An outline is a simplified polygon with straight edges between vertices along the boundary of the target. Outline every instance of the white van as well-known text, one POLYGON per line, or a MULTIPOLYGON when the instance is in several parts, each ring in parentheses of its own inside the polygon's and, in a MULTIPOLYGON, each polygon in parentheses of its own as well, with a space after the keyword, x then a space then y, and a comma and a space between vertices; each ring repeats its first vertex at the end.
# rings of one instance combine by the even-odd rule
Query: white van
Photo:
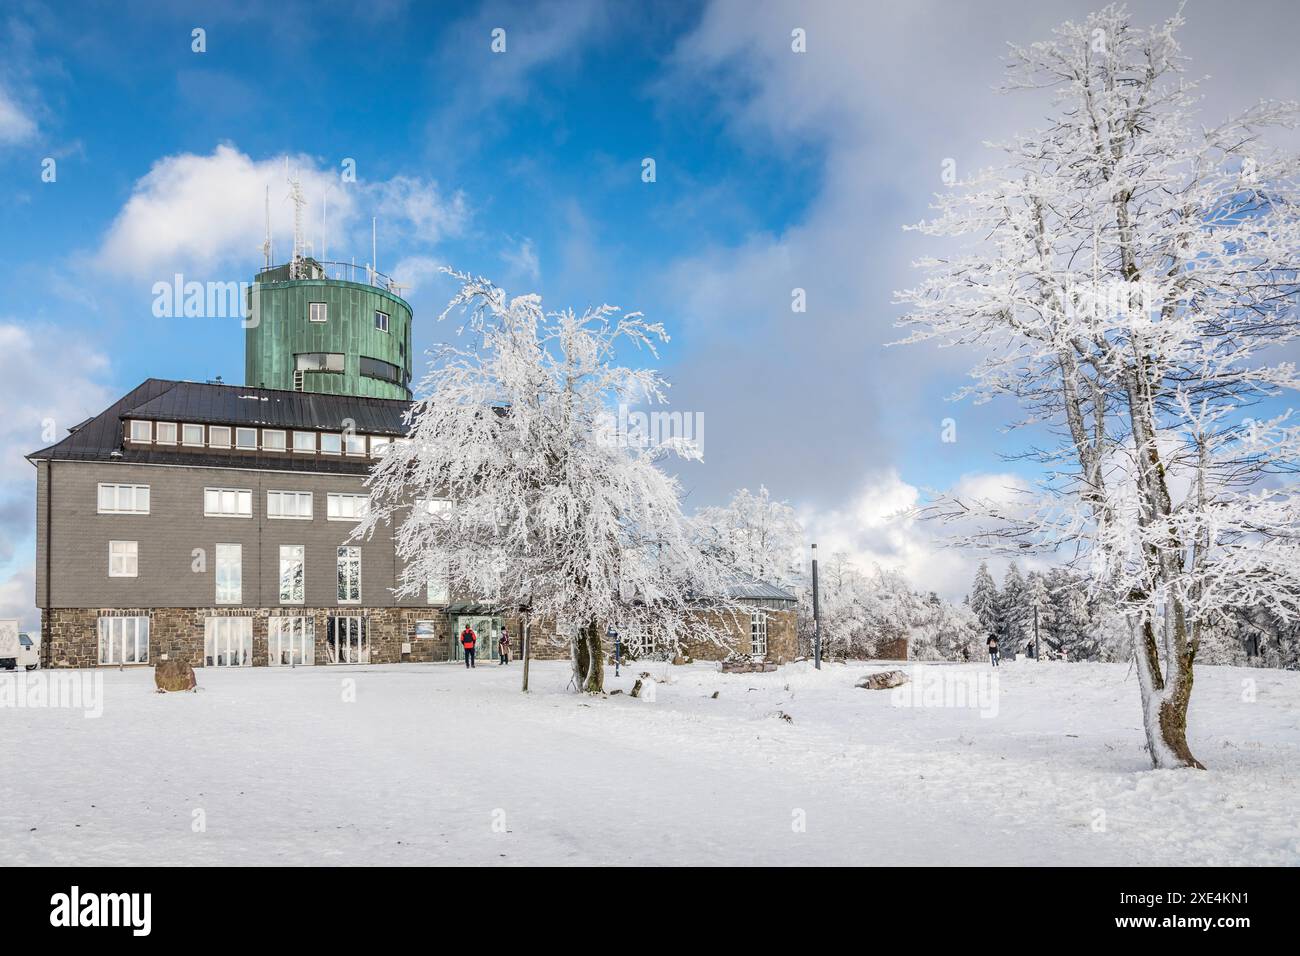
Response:
POLYGON ((11 619, 2 619, 0 623, 0 669, 12 670, 17 666, 21 645, 20 640, 19 621, 11 619))
POLYGON ((34 637, 26 633, 19 633, 19 651, 17 661, 18 666, 22 666, 29 671, 39 668, 39 636, 34 637))

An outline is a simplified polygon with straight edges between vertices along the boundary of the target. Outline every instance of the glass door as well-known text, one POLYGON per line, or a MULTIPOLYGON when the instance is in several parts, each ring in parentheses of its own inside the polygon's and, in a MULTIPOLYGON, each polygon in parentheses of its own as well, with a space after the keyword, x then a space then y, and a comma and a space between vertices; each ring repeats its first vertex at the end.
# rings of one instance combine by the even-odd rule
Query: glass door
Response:
POLYGON ((311 618, 301 617, 271 617, 268 623, 268 663, 273 666, 314 665, 314 626, 311 618))
POLYGON ((330 617, 328 620, 327 647, 330 663, 343 664, 369 664, 369 648, 366 621, 365 617, 330 617))
POLYGON ((234 666, 246 666, 252 663, 252 617, 210 617, 205 620, 205 666, 211 667, 234 666))
POLYGON ((498 617, 479 615, 459 615, 457 619, 457 623, 452 642, 452 661, 464 661, 464 656, 460 636, 467 624, 473 629, 477 637, 476 648, 476 661, 496 661, 499 657, 497 644, 501 629, 498 617))

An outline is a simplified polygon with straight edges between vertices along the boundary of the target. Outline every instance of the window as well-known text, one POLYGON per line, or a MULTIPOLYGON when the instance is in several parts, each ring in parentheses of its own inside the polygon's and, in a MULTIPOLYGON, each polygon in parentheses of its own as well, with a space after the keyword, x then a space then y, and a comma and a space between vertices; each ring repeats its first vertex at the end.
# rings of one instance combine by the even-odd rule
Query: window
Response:
POLYGON ((150 489, 148 485, 135 485, 100 483, 98 487, 98 513, 103 514, 142 514, 146 515, 150 513, 150 489))
POLYGON ((251 489, 204 488, 204 515, 211 517, 251 517, 251 489))
POLYGON ((216 565, 215 578, 215 604, 242 604, 242 547, 238 544, 219 544, 215 548, 216 565))
POLYGON ((387 451, 391 443, 391 439, 387 437, 375 436, 370 436, 370 445, 371 457, 378 458, 383 456, 387 451))
POLYGON ((449 578, 446 572, 436 574, 427 582, 426 589, 427 603, 431 605, 444 605, 449 603, 450 599, 449 578))
POLYGON ((295 453, 310 453, 314 454, 316 450, 316 437, 314 432, 293 431, 293 449, 295 453))
POLYGON ((311 353, 295 353, 295 370, 302 372, 336 372, 341 373, 345 371, 346 357, 344 353, 332 353, 315 352, 311 353))
POLYGON ((751 613, 750 619, 751 631, 751 645, 750 652, 753 657, 767 657, 767 614, 763 611, 756 611, 751 613))
POLYGON ((345 436, 346 441, 345 446, 347 455, 362 456, 366 456, 366 436, 348 432, 345 436))
POLYGON ((402 380, 402 369, 392 363, 372 358, 360 356, 360 375, 400 384, 402 380))
POLYGON ((189 446, 202 446, 204 443, 204 426, 193 424, 186 424, 182 426, 182 444, 189 446))
POLYGON ((136 442, 148 443, 152 441, 152 421, 131 420, 130 423, 130 437, 131 441, 136 442))
POLYGON ((252 617, 207 617, 205 621, 205 665, 210 667, 217 666, 249 666, 252 662, 252 617))
POLYGON ((330 617, 327 621, 327 648, 330 663, 369 663, 369 655, 367 625, 366 619, 362 617, 330 617))
POLYGON ((384 332, 389 332, 389 323, 390 317, 388 313, 377 310, 374 313, 374 320, 375 328, 384 332))
POLYGON ((211 426, 209 429, 209 446, 215 448, 229 448, 231 443, 231 429, 227 426, 211 426))
POLYGON ((155 440, 157 444, 168 444, 175 445, 177 438, 177 424, 170 422, 157 422, 155 426, 155 440))
POLYGON ((286 432, 279 430, 266 430, 264 429, 262 433, 262 443, 263 450, 272 451, 284 451, 286 447, 286 432))
POLYGON ((364 517, 368 509, 369 496, 361 494, 342 494, 330 493, 327 497, 328 520, 356 520, 364 517))
POLYGON ((314 665, 314 624, 311 618, 303 617, 271 617, 268 621, 268 663, 272 666, 314 665))
POLYGON ((314 322, 323 322, 327 321, 327 303, 321 302, 311 302, 309 305, 309 321, 314 322))
POLYGON ((267 517, 278 519, 293 519, 306 520, 313 518, 313 497, 311 492, 267 491, 267 517))
POLYGON ((638 657, 646 657, 654 652, 654 640, 652 631, 641 622, 629 622, 623 626, 620 636, 620 640, 630 653, 638 657))
POLYGON ((303 604, 305 596, 304 545, 286 545, 280 547, 280 604, 303 604))
POLYGON ((246 450, 251 450, 256 451, 258 446, 256 428, 237 428, 235 440, 236 448, 246 450))
POLYGON ((149 663, 149 617, 101 617, 98 621, 98 663, 102 665, 149 663))
POLYGON ((138 577, 138 543, 134 541, 109 541, 109 577, 138 577))
POLYGON ((337 552, 337 595, 339 603, 361 603, 361 549, 356 547, 338 547, 337 552))
POLYGON ((331 454, 336 455, 341 453, 342 449, 342 435, 335 433, 321 433, 319 437, 320 441, 320 451, 324 454, 331 454))

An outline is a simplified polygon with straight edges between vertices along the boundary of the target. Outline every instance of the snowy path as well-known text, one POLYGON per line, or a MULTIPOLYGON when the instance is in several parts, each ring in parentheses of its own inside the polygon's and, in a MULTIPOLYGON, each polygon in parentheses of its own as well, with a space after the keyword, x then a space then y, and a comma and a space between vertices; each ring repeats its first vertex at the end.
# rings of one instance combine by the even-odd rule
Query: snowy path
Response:
MULTIPOLYGON (((323 863, 327 864, 592 863, 1300 864, 1300 673, 1205 667, 1198 676, 1190 739, 1210 773, 1146 771, 1133 682, 1121 665, 1024 664, 1002 668, 996 717, 972 709, 894 706, 890 694, 852 688, 867 666, 830 666, 819 675, 798 664, 764 675, 721 675, 705 665, 650 668, 673 678, 650 704, 619 695, 591 700, 563 692, 567 664, 534 664, 534 694, 518 694, 519 668, 437 665, 201 671, 198 695, 154 695, 151 671, 106 672, 104 716, 89 720, 70 710, 0 709, 7 744, 0 758, 0 859, 9 864, 323 863), (344 680, 355 680, 356 702, 343 702, 344 680), (206 831, 191 830, 195 810, 205 815, 206 831), (1253 702, 1242 698, 1246 679, 1257 682, 1253 702), (806 833, 791 826, 800 810, 806 818, 806 833), (780 708, 794 723, 769 716, 780 708)), ((975 665, 946 665, 948 674, 974 676, 975 665)), ((626 675, 609 687, 631 687, 626 675)))

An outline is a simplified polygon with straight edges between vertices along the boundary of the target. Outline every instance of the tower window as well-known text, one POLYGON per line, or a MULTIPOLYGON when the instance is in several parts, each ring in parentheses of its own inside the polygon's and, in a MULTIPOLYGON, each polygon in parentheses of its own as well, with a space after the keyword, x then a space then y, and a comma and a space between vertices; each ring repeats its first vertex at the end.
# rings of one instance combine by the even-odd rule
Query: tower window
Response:
POLYGON ((390 317, 388 313, 377 310, 374 313, 374 320, 375 328, 384 332, 389 332, 389 323, 390 317))
POLYGON ((309 305, 309 321, 322 323, 327 321, 327 303, 323 302, 311 302, 309 305))
POLYGON ((398 366, 380 360, 362 356, 360 360, 360 369, 361 375, 386 381, 400 384, 402 380, 402 371, 398 366))

